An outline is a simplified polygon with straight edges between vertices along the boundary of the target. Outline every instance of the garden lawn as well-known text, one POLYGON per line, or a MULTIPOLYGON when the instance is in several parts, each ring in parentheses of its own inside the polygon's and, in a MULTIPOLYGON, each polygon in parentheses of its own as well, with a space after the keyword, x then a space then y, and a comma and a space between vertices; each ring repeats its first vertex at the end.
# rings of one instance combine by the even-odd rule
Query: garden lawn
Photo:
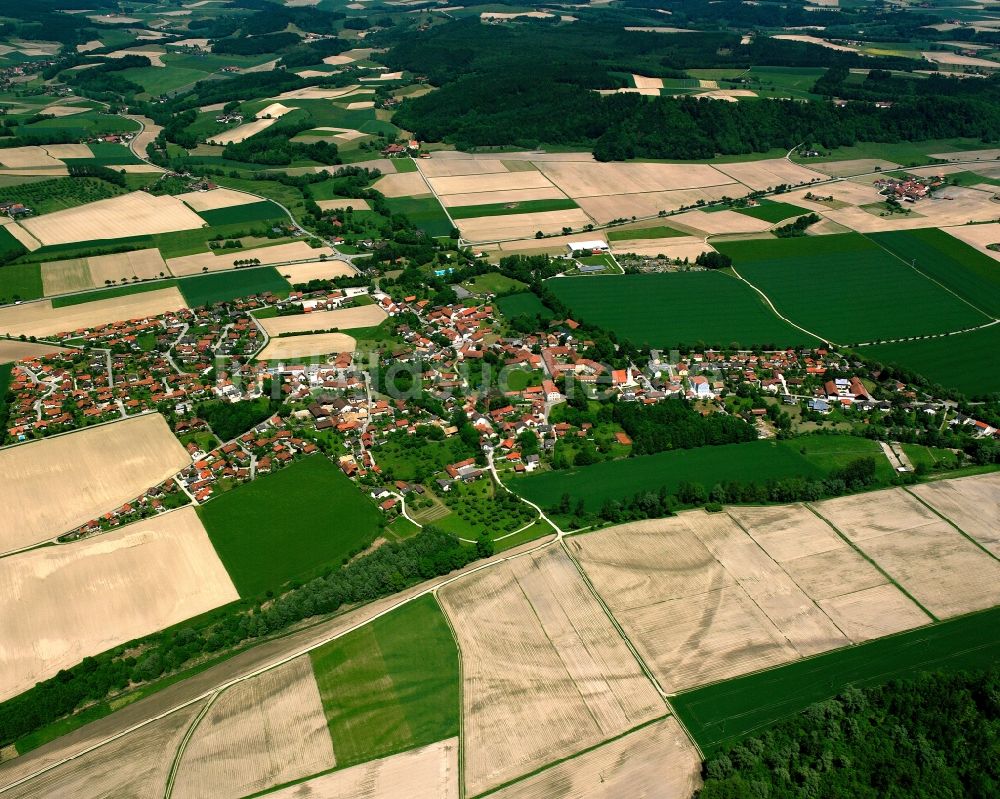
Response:
POLYGON ((930 381, 972 397, 1000 392, 1000 371, 995 366, 1000 344, 1000 325, 993 325, 973 332, 936 338, 864 347, 857 350, 859 354, 887 365, 893 365, 918 373, 930 381))
POLYGON ((953 331, 985 323, 990 319, 909 266, 871 240, 856 232, 836 235, 780 239, 738 241, 718 244, 716 248, 732 258, 736 269, 743 278, 767 295, 779 313, 827 340, 835 343, 868 342, 953 331))
POLYGON ((280 587, 290 580, 306 580, 331 568, 335 569, 355 554, 370 545, 381 529, 381 514, 366 496, 325 457, 314 455, 224 493, 198 508, 199 515, 218 554, 241 596, 252 597, 280 587))
POLYGON ((347 766, 433 743, 459 734, 460 678, 458 650, 445 619, 433 595, 425 595, 345 636, 312 651, 310 655, 332 739, 338 768, 347 766))
POLYGON ((178 279, 177 284, 188 304, 191 308, 268 292, 280 293, 289 291, 290 286, 274 267, 260 267, 222 272, 178 279))
POLYGON ((587 511, 598 512, 606 500, 627 500, 639 492, 657 492, 665 486, 672 495, 682 482, 700 483, 707 491, 718 483, 730 481, 746 482, 752 480, 758 482, 796 476, 821 479, 826 472, 794 449, 779 443, 761 440, 751 442, 673 451, 615 461, 608 461, 580 468, 547 472, 513 479, 507 483, 512 490, 545 509, 557 507, 564 493, 569 493, 573 507, 582 499, 587 511))
POLYGON ((744 737, 759 733, 762 728, 800 712, 812 704, 835 696, 849 686, 869 686, 930 671, 978 670, 992 667, 1000 658, 1000 638, 994 633, 1000 625, 1000 607, 794 662, 790 664, 686 692, 671 699, 678 716, 706 755, 725 748, 744 737))
POLYGON ((538 296, 532 292, 528 291, 496 298, 495 304, 506 318, 511 319, 518 316, 525 315, 532 317, 539 315, 545 320, 553 318, 553 312, 546 306, 542 302, 538 296))
POLYGON ((914 264, 914 268, 940 283, 980 310, 995 317, 1000 317, 1000 267, 995 260, 939 229, 927 228, 874 234, 869 236, 873 241, 905 262, 914 264))
POLYGON ((28 300, 43 297, 43 289, 40 266, 39 264, 10 264, 0 267, 0 303, 6 303, 18 300, 28 300))
POLYGON ((595 279, 580 277, 550 279, 546 284, 571 311, 574 319, 609 329, 635 345, 668 348, 684 344, 726 347, 737 345, 744 347, 759 345, 769 349, 802 344, 816 344, 817 340, 778 318, 753 289, 744 282, 721 272, 702 271, 665 274, 645 274, 595 279))

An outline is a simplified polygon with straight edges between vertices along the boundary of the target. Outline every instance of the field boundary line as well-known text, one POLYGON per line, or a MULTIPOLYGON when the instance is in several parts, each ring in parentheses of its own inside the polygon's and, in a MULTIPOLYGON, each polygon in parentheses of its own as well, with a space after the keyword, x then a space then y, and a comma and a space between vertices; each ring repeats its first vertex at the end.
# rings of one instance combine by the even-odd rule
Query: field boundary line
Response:
POLYGON ((164 799, 170 799, 187 746, 202 722, 219 697, 226 690, 225 688, 218 691, 207 700, 205 705, 190 723, 176 749, 164 787, 164 799))
POLYGON ((995 324, 999 320, 993 315, 988 313, 943 284, 935 278, 925 273, 916 266, 916 258, 911 264, 899 255, 886 247, 869 235, 862 233, 861 235, 889 254, 894 258, 905 264, 913 271, 935 284, 984 316, 991 321, 990 324, 995 324))
POLYGON ((882 574, 888 582, 894 586, 909 599, 935 623, 942 621, 923 605, 879 564, 850 539, 831 521, 821 514, 812 504, 807 502, 803 504, 822 521, 826 524, 846 543, 882 574))
MULTIPOLYGON (((16 780, 0 787, 0 795, 27 783, 58 767, 120 739, 191 705, 220 693, 230 687, 282 666, 291 661, 361 628, 411 602, 472 574, 541 550, 557 543, 557 537, 520 552, 500 556, 458 574, 438 576, 439 582, 427 586, 405 599, 398 600, 386 608, 361 621, 310 644, 296 648, 293 652, 228 680, 176 705, 84 747, 75 753, 67 755, 16 780)), ((364 608, 366 604, 344 612, 348 613, 364 608)))
POLYGON ((794 322, 780 313, 766 294, 754 284, 742 276, 733 264, 731 268, 736 278, 743 282, 759 294, 764 300, 775 315, 782 320, 799 330, 816 339, 834 346, 841 346, 829 338, 818 334, 803 327, 794 322))
MULTIPOLYGON (((672 717, 680 722, 675 713, 669 712, 661 716, 649 720, 598 743, 592 745, 572 754, 538 767, 519 777, 514 778, 468 799, 482 799, 523 781, 543 773, 557 766, 570 761, 615 742, 644 729, 672 717)), ((698 749, 696 743, 694 748, 698 749)))
POLYGON ((642 658, 640 654, 594 586, 579 563, 573 556, 560 536, 557 540, 568 558, 580 576, 584 583, 632 654, 638 664, 666 705, 667 695, 652 671, 642 658))
POLYGON ((917 501, 926 507, 933 513, 952 527, 961 535, 994 560, 1000 561, 1000 558, 972 536, 967 533, 958 525, 916 494, 910 490, 909 486, 901 486, 905 491, 917 501))

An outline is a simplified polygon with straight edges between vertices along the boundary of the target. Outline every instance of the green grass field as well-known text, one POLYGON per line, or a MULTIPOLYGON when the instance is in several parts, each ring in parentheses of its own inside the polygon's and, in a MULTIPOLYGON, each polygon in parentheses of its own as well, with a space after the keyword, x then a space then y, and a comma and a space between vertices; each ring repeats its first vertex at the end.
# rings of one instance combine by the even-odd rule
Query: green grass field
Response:
POLYGON ((820 478, 826 471, 785 442, 755 441, 746 443, 673 451, 615 461, 608 461, 581 468, 547 472, 513 479, 508 484, 512 490, 544 508, 556 507, 564 493, 569 493, 573 504, 582 499, 587 511, 598 512, 605 501, 627 499, 642 491, 656 491, 665 486, 671 493, 684 481, 700 483, 708 490, 718 483, 729 481, 763 481, 794 476, 820 478))
POLYGON ((873 234, 868 237, 906 262, 915 264, 914 268, 942 284, 965 300, 993 317, 1000 317, 1000 265, 988 256, 939 229, 926 228, 873 234))
POLYGON ((101 289, 52 298, 51 302, 53 308, 58 308, 81 304, 98 300, 103 300, 163 289, 179 285, 177 280, 162 280, 160 281, 135 283, 111 288, 101 289))
POLYGON ((828 340, 841 343, 864 342, 952 331, 984 323, 988 318, 922 275, 869 239, 856 233, 769 240, 753 240, 719 243, 717 249, 731 257, 739 274, 766 294, 780 313, 828 340))
POLYGON ((6 229, 6 226, 0 226, 0 260, 9 260, 26 252, 26 248, 6 229))
POLYGON ((460 694, 459 654, 443 614, 433 596, 426 595, 310 653, 339 768, 436 742, 457 735, 459 728, 460 694))
POLYGON ((433 197, 418 198, 406 197, 387 198, 387 203, 392 213, 405 215, 415 225, 429 236, 435 237, 442 236, 450 236, 452 225, 437 199, 433 197))
POLYGON ((489 273, 476 276, 471 282, 470 289, 476 293, 491 293, 495 294, 506 291, 510 291, 515 289, 522 290, 527 288, 527 284, 509 277, 496 273, 489 273))
MULTIPOLYGON (((18 300, 26 300, 39 298, 43 296, 43 289, 40 264, 10 264, 5 266, 0 266, 0 303, 11 302, 18 300)), ((1 227, 0 232, 5 231, 1 227)))
POLYGON ((572 310, 574 318, 612 330, 635 345, 667 348, 681 344, 730 346, 772 345, 779 347, 801 344, 815 344, 816 340, 779 319, 747 284, 726 274, 707 272, 627 275, 596 280, 584 278, 559 278, 548 281, 546 285, 572 310))
POLYGON ((543 319, 551 319, 553 315, 552 311, 542 303, 538 296, 531 292, 523 292, 497 298, 495 304, 503 315, 509 319, 522 315, 534 316, 541 315, 543 319))
POLYGON ((879 143, 869 142, 860 142, 856 145, 836 148, 827 155, 817 158, 801 158, 796 154, 793 158, 796 162, 808 165, 832 161, 863 159, 884 159, 906 166, 922 166, 939 162, 929 154, 943 154, 981 149, 985 146, 981 140, 968 138, 956 138, 954 139, 930 140, 918 142, 879 143))
POLYGON ((287 220, 287 216, 282 209, 270 201, 266 200, 247 204, 199 212, 198 215, 208 223, 213 226, 237 224, 270 220, 287 220))
POLYGON ((607 237, 609 241, 620 241, 650 239, 656 239, 687 236, 688 234, 667 226, 656 226, 654 227, 628 229, 612 229, 607 231, 607 237))
POLYGON ((931 381, 961 392, 970 397, 1000 392, 1000 370, 995 369, 996 355, 1000 348, 1000 325, 994 325, 983 329, 952 336, 858 348, 858 352, 866 357, 914 371, 931 381))
POLYGON ((177 284, 190 307, 196 307, 244 297, 269 291, 274 292, 287 292, 290 286, 274 267, 259 267, 183 278, 178 280, 177 284))
POLYGON ((562 199, 534 200, 509 203, 496 203, 457 207, 453 207, 448 210, 454 220, 463 219, 510 215, 524 213, 532 213, 573 209, 579 206, 572 200, 564 198, 562 199))
POLYGON ((1000 625, 1000 607, 791 663, 787 665, 683 693, 671 699, 675 711, 704 753, 715 752, 780 720, 802 711, 811 704, 833 697, 849 686, 874 685, 928 671, 953 671, 988 668, 1000 660, 1000 638, 995 633, 1000 625))
POLYGON ((306 579, 321 573, 328 568, 338 568, 343 561, 370 544, 380 530, 381 512, 327 458, 315 455, 218 496, 197 510, 214 546, 241 596, 250 597, 274 589, 293 579, 306 579))
POLYGON ((776 223, 797 216, 808 214, 808 210, 788 203, 772 201, 762 198, 755 207, 734 209, 741 214, 772 223, 776 223))

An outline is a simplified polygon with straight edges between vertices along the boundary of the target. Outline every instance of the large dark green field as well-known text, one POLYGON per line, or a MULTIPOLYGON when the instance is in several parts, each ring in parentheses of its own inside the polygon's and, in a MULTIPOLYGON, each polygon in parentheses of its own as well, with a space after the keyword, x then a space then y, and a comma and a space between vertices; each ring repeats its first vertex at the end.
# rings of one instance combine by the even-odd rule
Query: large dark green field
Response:
POLYGON ((1000 392, 1000 371, 995 366, 1000 345, 1000 325, 994 325, 973 332, 945 337, 865 347, 858 350, 860 354, 887 364, 894 365, 914 371, 931 381, 961 392, 970 397, 1000 392))
POLYGON ((981 252, 937 228, 920 229, 871 234, 870 238, 908 263, 914 263, 917 270, 926 274, 981 310, 995 317, 1000 317, 1000 264, 981 252))
POLYGON ((812 704, 834 696, 847 687, 880 684, 892 679, 908 677, 924 671, 955 671, 988 668, 1000 660, 1000 607, 791 663, 787 665, 682 693, 671 700, 675 711, 704 753, 717 751, 778 721, 801 711, 812 704))
POLYGON ((266 292, 287 292, 290 286, 274 267, 259 267, 181 278, 176 282, 190 308, 246 297, 266 292))
POLYGON ((747 347, 755 345, 772 345, 779 347, 803 344, 816 344, 817 340, 779 319, 746 283, 726 274, 703 271, 666 274, 646 274, 604 278, 555 278, 546 284, 571 310, 576 319, 607 328, 636 345, 666 348, 684 344, 728 347, 731 343, 747 347))
POLYGON ((241 596, 250 597, 274 589, 293 579, 306 579, 332 567, 339 567, 342 561, 372 542, 380 529, 381 515, 368 498, 325 457, 314 455, 215 498, 198 509, 199 515, 218 554, 241 596))
MULTIPOLYGON (((582 468, 547 472, 514 479, 508 484, 511 489, 545 509, 556 506, 564 493, 569 493, 573 504, 582 499, 587 511, 598 511, 606 500, 620 500, 629 498, 642 491, 656 491, 665 486, 672 492, 683 481, 700 483, 708 489, 717 483, 729 481, 762 481, 793 476, 822 477, 826 471, 788 444, 768 441, 755 441, 746 443, 672 451, 622 460, 605 462, 582 468)), ((853 450, 862 439, 837 439, 853 450)), ((860 451, 854 456, 870 453, 860 451)))
POLYGON ((809 210, 787 203, 761 199, 755 207, 734 209, 741 214, 766 221, 774 223, 809 213, 809 210))
POLYGON ((510 203, 497 203, 478 205, 451 207, 449 212, 453 219, 464 219, 551 211, 572 209, 579 206, 572 200, 564 198, 562 199, 532 200, 510 203))
POLYGON ((458 651, 446 621, 433 595, 426 595, 310 653, 339 768, 436 742, 459 733, 460 679, 458 651))
POLYGON ((841 344, 872 341, 953 331, 988 322, 988 318, 864 236, 854 233, 836 235, 769 240, 746 240, 719 244, 718 249, 731 257, 740 275, 767 294, 779 312, 820 336, 841 344))
POLYGON ((268 200, 201 212, 197 214, 210 225, 214 226, 276 220, 287 221, 287 216, 283 210, 274 203, 268 200))
MULTIPOLYGON (((39 264, 11 264, 4 266, 0 266, 0 303, 6 303, 18 300, 24 300, 35 299, 43 296, 43 288, 39 264)), ((0 227, 0 234, 6 233, 5 228, 0 227)))

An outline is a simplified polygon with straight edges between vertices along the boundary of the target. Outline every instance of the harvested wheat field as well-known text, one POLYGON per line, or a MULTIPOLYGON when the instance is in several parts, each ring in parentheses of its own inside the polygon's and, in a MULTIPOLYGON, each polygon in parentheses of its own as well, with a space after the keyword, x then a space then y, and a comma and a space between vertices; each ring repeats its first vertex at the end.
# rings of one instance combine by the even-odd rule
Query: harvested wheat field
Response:
POLYGON ((259 111, 255 114, 256 118, 279 118, 292 111, 297 109, 293 107, 286 106, 279 102, 274 102, 259 111))
POLYGON ((39 357, 49 354, 68 351, 64 348, 54 344, 23 342, 18 340, 0 339, 0 365, 26 359, 39 357))
POLYGON ((82 330, 116 321, 148 318, 186 307, 184 299, 177 288, 171 287, 146 292, 54 308, 49 300, 45 300, 0 308, 0 334, 45 337, 60 333, 82 330))
POLYGON ((450 159, 442 159, 421 159, 416 162, 419 170, 426 178, 432 178, 475 175, 495 173, 505 173, 510 171, 500 159, 493 158, 485 159, 458 158, 450 159))
POLYGON ((165 50, 159 49, 146 50, 146 49, 131 48, 120 50, 107 54, 106 58, 120 59, 130 55, 142 56, 150 59, 150 66, 162 68, 166 66, 161 58, 166 54, 165 50))
POLYGON ((261 265, 280 264, 292 261, 309 261, 317 259, 322 255, 334 256, 333 250, 329 247, 312 248, 306 241, 299 241, 259 248, 209 251, 168 259, 166 264, 172 274, 179 277, 209 272, 234 269, 234 260, 257 259, 261 265))
MULTIPOLYGON (((529 254, 534 252, 564 254, 566 243, 580 240, 580 234, 564 236, 552 236, 540 240, 530 237, 509 241, 505 241, 499 244, 499 249, 503 251, 519 252, 529 254)), ((607 242, 604 233, 595 231, 587 234, 588 239, 607 242)))
POLYGON ((44 295, 48 296, 89 289, 95 287, 86 258, 79 258, 42 263, 40 267, 44 295))
POLYGON ((69 544, 38 548, 0 559, 0 698, 4 699, 17 694, 89 656, 172 625, 239 598, 193 507, 186 507, 69 544))
POLYGON ((716 251, 713 247, 700 238, 693 237, 674 237, 663 239, 645 239, 616 241, 612 243, 612 251, 616 254, 633 254, 642 256, 655 257, 662 255, 667 258, 693 261, 702 253, 716 251))
POLYGON ((346 110, 361 110, 374 108, 375 104, 374 101, 358 101, 354 102, 351 102, 346 105, 346 110))
POLYGON ((278 118, 268 118, 264 119, 255 119, 254 121, 243 124, 222 133, 214 134, 207 142, 211 144, 226 145, 235 143, 239 143, 266 129, 278 121, 278 118))
POLYGON ((307 283, 312 280, 324 280, 356 274, 356 270, 347 262, 339 260, 328 260, 322 261, 318 260, 310 263, 295 264, 283 266, 277 271, 292 285, 307 283))
POLYGON ((912 597, 937 618, 945 618, 1000 604, 1000 562, 966 538, 953 527, 907 492, 899 488, 819 502, 815 508, 877 564, 912 597))
POLYGON ((30 251, 35 251, 41 247, 41 243, 16 222, 8 217, 4 217, 0 219, 0 226, 5 227, 7 231, 27 249, 30 251))
POLYGON ((132 115, 126 117, 138 122, 142 125, 142 130, 130 143, 130 149, 138 156, 144 158, 146 157, 148 145, 154 141, 162 130, 162 126, 156 124, 150 118, 139 115, 132 115))
POLYGON ((521 171, 517 172, 496 172, 484 174, 459 175, 431 178, 427 178, 436 193, 443 196, 461 194, 519 190, 528 189, 551 188, 552 184, 540 171, 521 171))
POLYGON ((636 88, 643 89, 663 89, 663 82, 662 78, 648 77, 636 74, 631 74, 636 88))
POLYGON ((984 223, 986 224, 960 226, 943 228, 944 232, 973 247, 982 253, 1000 262, 1000 252, 988 249, 988 245, 1000 243, 1000 223, 984 223))
POLYGON ((852 642, 859 642, 913 628, 930 622, 930 618, 875 567, 851 547, 825 522, 801 505, 728 508, 728 512, 766 553, 778 563, 791 578, 823 611, 852 642))
POLYGON ((420 748, 330 773, 268 794, 269 799, 458 799, 458 739, 452 738, 420 748))
POLYGON ((465 784, 469 795, 477 794, 664 714, 665 708, 658 694, 562 549, 551 547, 454 582, 440 592, 439 599, 454 628, 462 658, 464 720, 463 724, 465 784))
POLYGON ((372 188, 380 192, 387 198, 392 198, 408 196, 420 197, 431 195, 431 190, 419 172, 411 172, 409 173, 399 173, 384 175, 372 184, 372 188))
POLYGON ((310 357, 345 352, 353 352, 357 346, 356 340, 351 336, 340 333, 321 333, 310 335, 287 336, 280 338, 272 338, 262 351, 257 355, 258 360, 277 361, 285 359, 310 357))
POLYGON ((258 320, 269 336, 275 337, 290 333, 300 333, 338 329, 349 329, 379 325, 387 316, 380 306, 372 304, 357 307, 328 311, 320 311, 290 316, 266 318, 258 320))
POLYGON ((671 221, 702 231, 709 235, 762 232, 770 229, 774 223, 729 210, 709 212, 698 210, 691 210, 674 217, 671 221))
POLYGON ((833 177, 842 177, 898 169, 901 165, 882 159, 871 158, 869 159, 856 159, 841 161, 834 161, 811 164, 812 169, 833 177))
POLYGON ((727 175, 754 190, 763 190, 783 184, 797 185, 818 180, 826 180, 828 176, 796 164, 782 158, 749 162, 722 164, 717 168, 727 175))
POLYGON ((89 257, 87 261, 93 285, 102 287, 108 279, 113 282, 131 282, 137 277, 141 280, 155 279, 168 274, 166 266, 158 248, 148 248, 131 252, 89 257))
POLYGON ((105 239, 111 239, 195 229, 205 226, 204 221, 177 199, 169 195, 153 196, 141 191, 131 193, 24 220, 23 227, 45 245, 65 244, 105 239))
POLYGON ((0 164, 8 168, 55 167, 65 167, 61 161, 49 155, 45 148, 38 146, 25 146, 0 149, 0 164))
POLYGON ((495 799, 552 799, 556 797, 572 797, 576 799, 620 799, 624 797, 663 797, 667 799, 686 799, 701 787, 700 758, 677 721, 672 716, 552 767, 494 793, 495 799))
POLYGON ((766 615, 758 608, 686 522, 686 515, 617 526, 567 540, 568 546, 645 661, 657 677, 664 690, 673 692, 793 660, 799 655, 766 615))
POLYGON ((310 659, 303 656, 225 690, 198 724, 184 751, 172 795, 176 799, 199 799, 210 796, 220 799, 234 799, 332 768, 335 762, 331 739, 310 659))
POLYGON ((801 42, 812 44, 829 49, 845 52, 857 53, 859 51, 854 48, 833 43, 815 36, 795 34, 779 34, 772 37, 776 39, 801 42))
POLYGON ((354 211, 370 211, 371 207, 367 200, 354 198, 338 198, 333 200, 325 200, 317 201, 317 205, 323 210, 330 210, 345 209, 349 207, 354 211))
POLYGON ((913 486, 910 491, 995 555, 1000 558, 1000 472, 956 479, 942 480, 913 486))
POLYGON ((471 241, 492 241, 525 238, 532 236, 538 231, 548 234, 561 232, 563 227, 567 227, 578 230, 591 223, 591 218, 581 209, 527 213, 455 220, 463 237, 471 241))
POLYGON ((6 478, 0 482, 0 503, 5 509, 8 520, 0 537, 0 551, 5 552, 26 547, 62 534, 133 499, 148 488, 166 479, 190 463, 189 454, 170 431, 162 415, 148 415, 84 429, 63 435, 0 450, 0 471, 6 478))
POLYGON ((183 202, 196 212, 208 211, 260 202, 260 198, 247 193, 223 187, 207 191, 194 191, 176 195, 176 199, 183 202))
POLYGON ((942 65, 951 66, 976 67, 987 69, 1000 69, 1000 62, 972 56, 967 56, 949 52, 939 52, 931 51, 921 53, 922 56, 929 61, 942 65))
POLYGON ((975 160, 994 161, 1000 158, 1000 148, 987 149, 931 154, 930 157, 941 160, 950 161, 948 160, 965 161, 975 160))
POLYGON ((992 221, 996 218, 998 206, 991 199, 992 193, 970 188, 950 186, 935 193, 937 198, 950 200, 946 203, 935 201, 933 206, 918 206, 918 211, 906 217, 882 217, 859 208, 848 208, 826 211, 827 216, 840 224, 862 233, 912 229, 926 227, 947 227, 963 225, 970 221, 992 221), (922 214, 925 209, 934 215, 932 220, 922 214))
MULTIPOLYGON (((696 164, 610 163, 563 161, 543 163, 538 166, 549 179, 569 196, 575 198, 613 194, 625 194, 699 188, 736 183, 733 179, 712 166, 696 164)), ((740 193, 740 187, 734 185, 730 191, 731 196, 740 193)))
POLYGON ((71 797, 75 799, 117 799, 125 797, 132 799, 158 799, 163 796, 174 755, 188 727, 205 705, 205 700, 201 700, 158 720, 150 723, 112 742, 60 765, 36 778, 9 790, 3 795, 12 799, 27 799, 39 797, 71 797))
POLYGON ((517 203, 537 200, 556 199, 564 199, 565 195, 560 190, 553 186, 535 189, 521 189, 486 192, 476 192, 461 194, 447 195, 440 198, 441 204, 446 207, 458 207, 502 203, 517 203))
POLYGON ((81 159, 92 158, 93 154, 90 148, 85 144, 53 144, 51 145, 44 145, 44 148, 51 157, 62 160, 65 159, 81 159))

